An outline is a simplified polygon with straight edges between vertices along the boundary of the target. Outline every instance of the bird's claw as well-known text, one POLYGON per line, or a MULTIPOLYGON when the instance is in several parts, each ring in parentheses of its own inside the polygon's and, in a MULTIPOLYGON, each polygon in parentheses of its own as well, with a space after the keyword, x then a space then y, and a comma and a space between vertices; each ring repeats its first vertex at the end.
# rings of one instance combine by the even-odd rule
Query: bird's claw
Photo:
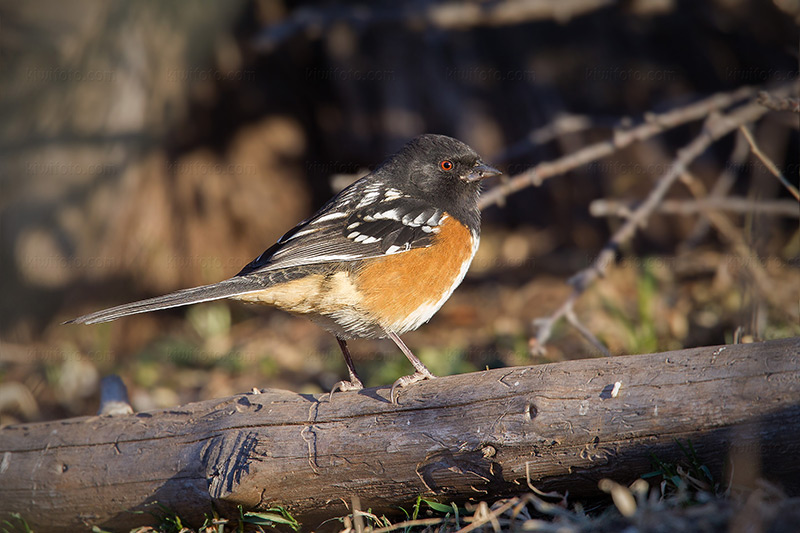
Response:
POLYGON ((392 404, 397 404, 396 390, 427 379, 433 379, 437 377, 429 372, 422 372, 418 371, 413 374, 399 378, 393 384, 390 393, 390 400, 392 404))
POLYGON ((328 398, 329 403, 332 399, 334 392, 339 391, 345 392, 362 390, 364 388, 362 383, 359 379, 355 378, 348 381, 344 380, 338 382, 331 388, 328 398))

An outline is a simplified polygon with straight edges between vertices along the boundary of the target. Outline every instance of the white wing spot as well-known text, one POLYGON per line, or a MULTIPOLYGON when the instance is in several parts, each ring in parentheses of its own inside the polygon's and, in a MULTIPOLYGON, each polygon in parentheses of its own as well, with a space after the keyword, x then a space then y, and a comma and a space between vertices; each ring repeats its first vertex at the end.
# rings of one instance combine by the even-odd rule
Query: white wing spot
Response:
POLYGON ((301 262, 289 262, 290 267, 295 264, 312 264, 325 262, 332 261, 342 261, 355 260, 360 258, 362 256, 349 254, 347 255, 326 255, 314 256, 310 258, 306 258, 301 262))
MULTIPOLYGON (((277 242, 282 244, 299 237, 317 232, 319 230, 316 228, 308 228, 293 234, 288 237, 281 237, 277 242)), ((259 256, 258 260, 262 257, 259 256)))
POLYGON ((362 223, 358 222, 355 222, 350 224, 349 224, 346 229, 351 230, 357 227, 362 223))
POLYGON ((305 235, 314 233, 319 231, 319 229, 315 228, 309 228, 298 232, 294 234, 291 238, 296 238, 305 235))
POLYGON ((356 206, 357 209, 364 207, 376 202, 380 198, 381 194, 379 190, 367 189, 366 193, 356 206))
POLYGON ((401 198, 405 196, 400 190, 393 188, 388 188, 383 195, 386 200, 393 200, 401 198))
POLYGON ((343 212, 339 211, 340 212, 333 212, 320 217, 314 220, 311 224, 315 224, 339 219, 348 216, 348 213, 343 212))
POLYGON ((407 226, 415 227, 419 225, 415 224, 411 214, 408 214, 402 217, 402 223, 407 226))
POLYGON ((420 214, 413 221, 415 226, 419 226, 426 222, 427 218, 426 219, 425 214, 424 212, 420 214))
POLYGON ((395 208, 396 209, 391 209, 386 211, 380 212, 373 214, 373 219, 387 219, 399 221, 401 220, 399 210, 395 208))
POLYGON ((352 232, 346 237, 349 239, 353 239, 357 243, 369 244, 374 243, 380 241, 380 238, 379 238, 365 234, 361 234, 357 232, 352 232))

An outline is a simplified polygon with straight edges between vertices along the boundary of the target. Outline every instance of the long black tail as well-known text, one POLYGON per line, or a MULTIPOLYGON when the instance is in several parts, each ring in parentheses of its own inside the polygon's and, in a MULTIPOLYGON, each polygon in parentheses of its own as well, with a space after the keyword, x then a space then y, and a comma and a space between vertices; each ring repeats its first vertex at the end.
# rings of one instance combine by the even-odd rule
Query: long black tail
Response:
POLYGON ((181 290, 165 295, 126 304, 95 312, 64 322, 64 324, 78 323, 91 324, 106 322, 130 315, 226 298, 251 292, 256 292, 265 288, 263 284, 249 277, 235 277, 218 283, 181 290))

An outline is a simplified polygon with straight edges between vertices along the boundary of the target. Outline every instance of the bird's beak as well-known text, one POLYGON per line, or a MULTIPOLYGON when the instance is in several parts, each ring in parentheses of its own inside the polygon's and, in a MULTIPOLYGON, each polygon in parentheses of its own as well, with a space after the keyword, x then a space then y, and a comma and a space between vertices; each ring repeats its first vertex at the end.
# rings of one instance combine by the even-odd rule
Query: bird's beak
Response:
POLYGON ((461 179, 467 182, 476 182, 484 179, 502 174, 500 171, 480 161, 461 179))

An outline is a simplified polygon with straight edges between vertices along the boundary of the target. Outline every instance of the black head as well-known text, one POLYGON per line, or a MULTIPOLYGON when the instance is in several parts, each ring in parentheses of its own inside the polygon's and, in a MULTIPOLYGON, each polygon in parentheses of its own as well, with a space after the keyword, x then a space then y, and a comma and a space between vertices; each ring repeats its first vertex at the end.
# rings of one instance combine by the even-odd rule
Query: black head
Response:
POLYGON ((396 154, 389 159, 378 171, 385 180, 401 185, 404 191, 412 196, 427 200, 442 208, 470 226, 477 229, 479 222, 477 203, 482 180, 488 177, 498 175, 499 171, 485 164, 474 150, 459 140, 443 135, 426 134, 417 137, 410 141, 396 154))

